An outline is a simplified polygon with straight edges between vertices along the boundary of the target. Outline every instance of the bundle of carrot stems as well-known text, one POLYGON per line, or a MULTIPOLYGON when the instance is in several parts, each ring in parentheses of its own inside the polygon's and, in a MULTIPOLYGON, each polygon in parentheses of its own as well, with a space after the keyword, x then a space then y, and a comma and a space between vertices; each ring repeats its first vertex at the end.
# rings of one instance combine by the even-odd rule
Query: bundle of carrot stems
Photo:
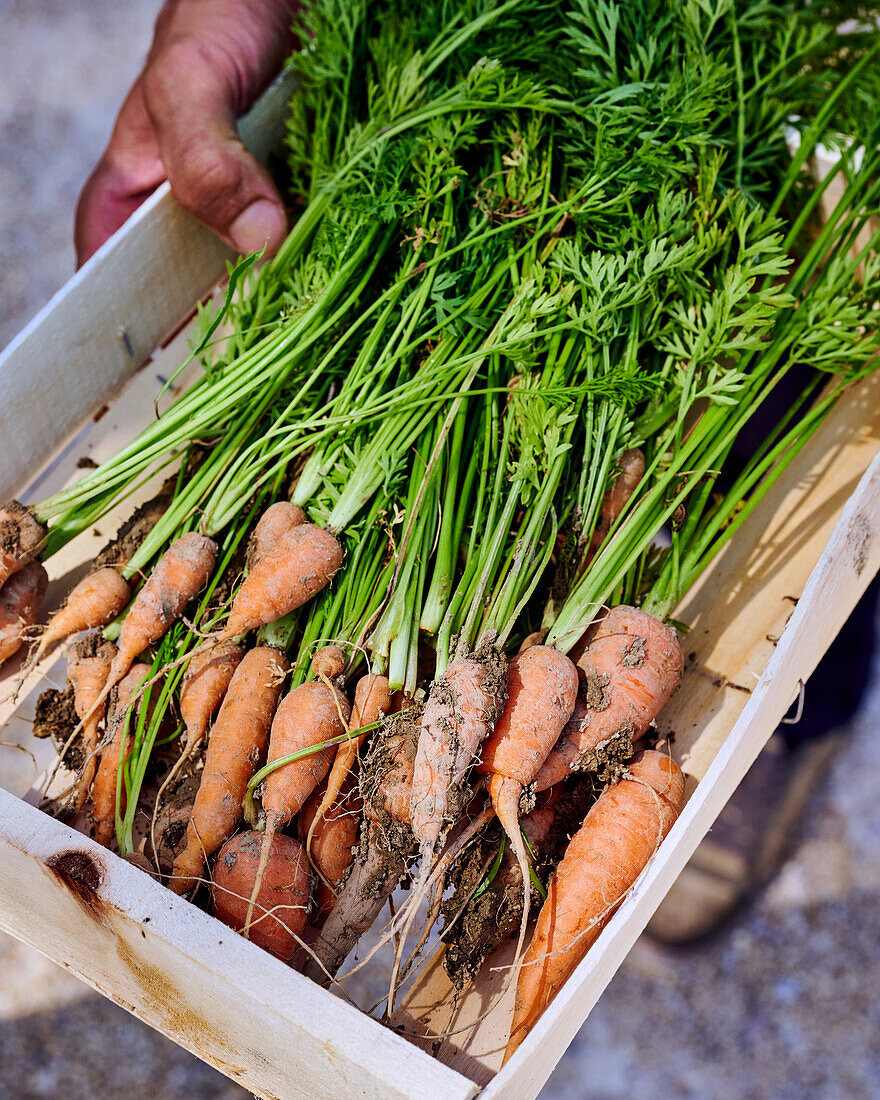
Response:
POLYGON ((199 313, 191 358, 202 370, 182 396, 157 395, 158 418, 115 457, 39 505, 4 507, 2 658, 38 636, 28 664, 70 638, 69 687, 40 701, 57 715, 68 786, 45 803, 316 980, 330 982, 403 878, 413 885, 378 940, 396 943, 385 1013, 441 912, 448 974, 461 990, 505 939, 516 936, 516 1006, 508 1055, 518 1046, 646 865, 683 806, 683 775, 651 733, 656 716, 677 688, 685 668, 675 608, 805 445, 846 388, 873 370, 880 334, 877 324, 880 58, 872 7, 798 2, 450 0, 315 0, 301 18, 283 183, 297 218, 275 258, 247 257, 232 269, 223 306, 199 313), (48 558, 168 467, 169 481, 107 549, 42 633, 35 629, 48 558), (819 151, 836 162, 821 180, 811 170, 819 151), (421 939, 406 957, 407 937, 421 918, 421 939))

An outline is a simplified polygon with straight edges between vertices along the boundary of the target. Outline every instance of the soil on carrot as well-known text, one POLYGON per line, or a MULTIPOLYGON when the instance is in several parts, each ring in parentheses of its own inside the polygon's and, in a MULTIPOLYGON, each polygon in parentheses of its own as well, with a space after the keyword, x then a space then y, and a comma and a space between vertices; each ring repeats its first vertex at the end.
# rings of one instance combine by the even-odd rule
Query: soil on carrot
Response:
POLYGON ((625 723, 614 735, 583 753, 571 766, 572 772, 585 772, 595 776, 600 783, 605 784, 616 782, 626 775, 626 762, 633 756, 633 728, 631 723, 625 723))

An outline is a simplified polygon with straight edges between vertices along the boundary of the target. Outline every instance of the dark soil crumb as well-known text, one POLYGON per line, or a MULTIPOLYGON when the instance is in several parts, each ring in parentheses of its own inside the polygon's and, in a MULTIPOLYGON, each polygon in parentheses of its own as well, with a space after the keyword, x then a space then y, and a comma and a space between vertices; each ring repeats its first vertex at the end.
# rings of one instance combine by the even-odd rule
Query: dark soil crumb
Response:
POLYGON ((89 456, 85 455, 78 458, 76 465, 76 469, 96 469, 98 465, 94 459, 89 456))
POLYGON ((586 772, 595 776, 599 782, 604 784, 616 782, 626 774, 626 763, 633 754, 633 728, 628 722, 611 737, 581 755, 571 768, 572 772, 586 772))
MULTIPOLYGON (((36 738, 50 738, 59 751, 65 744, 78 722, 74 706, 74 693, 72 685, 68 684, 64 690, 48 689, 39 696, 35 710, 33 733, 36 738)), ((80 740, 76 740, 67 750, 65 757, 65 764, 70 770, 78 771, 85 761, 85 752, 80 740)))

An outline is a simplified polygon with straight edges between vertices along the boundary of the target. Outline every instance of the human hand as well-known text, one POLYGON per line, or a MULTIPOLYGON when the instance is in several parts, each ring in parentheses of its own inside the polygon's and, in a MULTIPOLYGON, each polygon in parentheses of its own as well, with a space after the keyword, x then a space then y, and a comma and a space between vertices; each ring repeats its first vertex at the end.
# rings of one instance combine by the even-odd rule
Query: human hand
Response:
POLYGON ((179 203, 242 254, 268 246, 270 254, 280 245, 288 229, 285 208, 268 172, 246 152, 237 135, 236 121, 278 73, 294 42, 289 25, 298 0, 167 0, 157 18, 154 39, 143 70, 120 109, 107 149, 84 187, 76 210, 75 241, 78 266, 84 263, 166 177, 179 203))

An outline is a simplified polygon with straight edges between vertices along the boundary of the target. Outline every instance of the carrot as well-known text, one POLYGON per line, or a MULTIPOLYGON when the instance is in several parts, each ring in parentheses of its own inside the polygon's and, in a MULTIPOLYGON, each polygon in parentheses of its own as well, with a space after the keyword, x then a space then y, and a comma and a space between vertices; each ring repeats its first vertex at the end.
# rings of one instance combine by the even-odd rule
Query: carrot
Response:
POLYGON ((315 654, 312 660, 311 667, 314 674, 320 679, 334 680, 341 676, 345 668, 345 654, 339 646, 331 644, 320 648, 315 654))
POLYGON ((216 559, 217 544, 205 537, 192 531, 178 538, 164 554, 133 602, 123 622, 117 643, 118 648, 104 691, 94 705, 102 704, 112 688, 124 677, 134 661, 149 645, 162 638, 190 601, 207 582, 216 559))
POLYGON ((280 501, 271 505, 263 512, 250 537, 246 554, 246 563, 248 570, 252 570, 257 561, 273 548, 288 531, 307 522, 306 516, 302 509, 288 501, 280 501))
POLYGON ((248 784, 263 760, 268 746, 269 732, 280 694, 287 663, 285 656, 274 647, 260 646, 247 652, 234 671, 209 738, 201 780, 187 828, 185 847, 175 859, 169 888, 181 895, 193 887, 204 871, 205 862, 235 830, 242 818, 242 804, 248 784))
MULTIPOLYGON (((405 871, 411 854, 410 797, 417 738, 410 722, 393 726, 374 741, 366 767, 370 777, 361 772, 361 792, 364 803, 362 842, 350 872, 336 899, 336 904, 313 941, 313 959, 305 965, 304 972, 315 981, 325 981, 328 974, 335 975, 362 935, 371 927, 405 871), (377 766, 374 774, 373 758, 377 766)), ((408 702, 401 694, 395 693, 391 709, 403 709, 408 702)))
POLYGON ((636 490, 645 472, 646 465, 645 456, 639 448, 633 448, 623 452, 618 461, 619 472, 605 494, 601 504, 599 520, 593 532, 590 543, 578 569, 578 576, 582 575, 598 552, 601 546, 636 490))
POLYGON ((261 626, 275 621, 304 604, 327 585, 342 563, 343 552, 339 543, 329 531, 311 524, 303 524, 289 530, 278 539, 277 543, 258 560, 236 594, 227 624, 219 636, 221 640, 236 637, 261 626))
MULTIPOLYGON (((107 734, 108 741, 103 750, 93 785, 92 796, 94 831, 95 840, 106 847, 110 845, 115 827, 117 780, 118 772, 128 755, 133 736, 130 732, 125 737, 126 746, 123 754, 123 736, 129 723, 125 720, 132 698, 143 682, 151 674, 151 666, 145 663, 139 663, 132 666, 118 684, 116 697, 112 704, 107 734)), ((98 698, 98 705, 94 702, 82 721, 87 722, 106 698, 106 683, 98 698)))
POLYGON ((604 791, 588 813, 580 830, 575 834, 553 876, 531 942, 520 969, 512 1029, 505 1055, 505 1062, 521 1044, 552 999, 598 937, 600 931, 643 870, 680 813, 684 800, 684 777, 675 763, 663 754, 649 750, 637 754, 630 763, 628 777, 604 791))
MULTIPOLYGON (((388 680, 385 676, 368 673, 359 680, 355 690, 351 724, 353 730, 370 724, 386 714, 390 707, 392 694, 388 680)), ((368 734, 354 737, 338 746, 333 764, 328 779, 324 797, 318 806, 313 819, 313 828, 336 801, 357 757, 358 751, 368 734)), ((306 853, 310 856, 312 835, 310 830, 306 837, 306 853)))
POLYGON ((591 631, 590 641, 577 663, 583 673, 578 704, 570 721, 536 777, 537 790, 545 790, 580 768, 599 744, 624 735, 634 741, 642 735, 680 685, 684 664, 683 653, 675 630, 643 611, 622 605, 613 608, 591 631))
POLYGON ((540 645, 530 648, 510 661, 507 673, 507 700, 493 730, 484 743, 478 771, 489 776, 489 792, 493 807, 509 840, 521 872, 524 896, 519 939, 515 958, 519 958, 527 929, 530 897, 529 861, 519 824, 519 802, 524 788, 532 783, 572 714, 578 694, 578 671, 566 656, 553 648, 540 645))
POLYGON ((244 651, 235 642, 227 641, 215 647, 195 653, 183 679, 180 692, 180 712, 186 732, 182 756, 187 757, 195 751, 205 736, 210 719, 222 704, 234 673, 244 655, 244 651))
POLYGON ((470 766, 482 742, 492 727, 497 711, 497 699, 486 687, 487 672, 483 664, 473 659, 463 659, 452 663, 433 685, 423 713, 413 775, 411 799, 412 830, 423 854, 429 862, 448 816, 450 791, 459 783, 470 766))
POLYGON ((50 620, 35 651, 29 660, 30 664, 36 663, 49 648, 76 633, 104 627, 124 609, 130 597, 130 586, 115 568, 107 566, 84 577, 70 592, 64 605, 50 620))
POLYGON ((221 921, 238 932, 243 931, 247 918, 249 938, 258 945, 285 961, 293 957, 299 943, 298 937, 305 924, 309 895, 308 861, 299 842, 290 836, 277 835, 272 838, 269 858, 265 865, 261 885, 256 896, 259 916, 250 924, 248 898, 252 895, 258 867, 261 861, 261 835, 250 831, 232 837, 221 848, 214 866, 211 894, 211 912, 221 921))
MULTIPOLYGON (((342 693, 320 682, 312 681, 298 686, 282 700, 272 723, 267 764, 300 750, 309 748, 346 733, 350 710, 348 701, 342 693)), ((275 832, 294 817, 300 810, 309 796, 326 776, 332 763, 333 748, 324 748, 293 762, 281 766, 268 775, 263 783, 262 808, 266 819, 261 862, 258 869, 244 930, 247 935, 254 904, 261 887, 262 875, 275 832)))
POLYGON ((181 686, 179 701, 180 711, 185 727, 185 736, 180 755, 168 773, 157 792, 151 824, 151 836, 155 850, 154 829, 164 793, 184 766, 198 750, 203 740, 211 718, 221 705, 233 674, 243 655, 243 650, 231 640, 209 648, 196 650, 191 659, 181 686))
POLYGON ((431 879, 434 852, 442 830, 450 818, 450 795, 464 777, 483 741, 491 730, 497 715, 498 701, 488 684, 489 672, 482 662, 467 658, 452 662, 432 686, 422 717, 413 775, 411 801, 412 830, 419 847, 421 862, 418 879, 407 903, 409 910, 401 930, 391 976, 386 1014, 390 1016, 393 1010, 395 988, 407 934, 431 879))
POLYGON ((16 500, 10 500, 0 508, 0 586, 32 560, 45 539, 46 530, 36 519, 29 509, 16 500))
POLYGON ((36 621, 48 581, 46 571, 39 562, 31 561, 14 572, 0 589, 0 665, 15 654, 25 642, 28 630, 36 621))
POLYGON ((75 804, 77 810, 81 809, 87 797, 97 770, 98 728, 104 717, 105 706, 101 705, 97 710, 92 711, 93 702, 101 693, 106 682, 117 647, 111 642, 100 642, 100 636, 91 635, 76 646, 68 661, 67 674, 74 691, 74 706, 77 717, 89 716, 83 727, 83 739, 87 757, 77 781, 75 804))
POLYGON ((327 804, 325 784, 318 788, 307 800, 298 818, 299 835, 305 845, 307 841, 311 844, 310 861, 321 876, 316 891, 317 911, 315 918, 319 921, 326 918, 335 906, 337 891, 352 861, 359 829, 361 805, 356 783, 348 776, 336 798, 327 804))

